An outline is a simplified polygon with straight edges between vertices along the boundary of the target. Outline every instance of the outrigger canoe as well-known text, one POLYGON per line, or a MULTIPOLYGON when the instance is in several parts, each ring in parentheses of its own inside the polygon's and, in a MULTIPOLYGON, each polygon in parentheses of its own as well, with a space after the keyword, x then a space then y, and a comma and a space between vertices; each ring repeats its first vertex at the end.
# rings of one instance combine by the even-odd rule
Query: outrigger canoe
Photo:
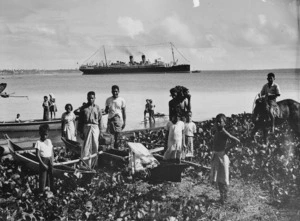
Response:
POLYGON ((29 120, 23 121, 19 123, 14 121, 0 122, 0 132, 14 132, 33 131, 38 131, 40 125, 43 124, 48 124, 50 128, 50 130, 60 130, 61 128, 61 119, 59 118, 55 119, 53 119, 48 121, 38 120, 29 120))
MULTIPOLYGON (((153 182, 169 181, 176 182, 181 182, 181 175, 185 168, 192 166, 188 163, 176 163, 162 160, 161 156, 153 153, 159 152, 165 149, 162 147, 158 147, 149 151, 142 143, 137 143, 127 142, 128 149, 126 150, 108 149, 102 152, 98 159, 98 166, 103 167, 115 169, 119 168, 126 167, 130 168, 135 177, 139 177, 146 181, 153 182), (140 177, 139 174, 149 174, 144 177, 140 177)), ((66 147, 69 151, 78 152, 81 148, 79 143, 62 138, 63 142, 65 143, 66 147)))
MULTIPOLYGON (((54 177, 61 178, 65 178, 70 174, 79 175, 81 174, 83 179, 91 179, 96 172, 95 171, 87 168, 76 168, 76 164, 82 161, 80 160, 82 159, 77 159, 75 160, 71 160, 66 162, 62 162, 54 163, 53 168, 53 173, 54 177)), ((36 151, 33 149, 29 150, 25 150, 14 143, 9 139, 7 139, 8 144, 8 148, 9 148, 15 160, 28 169, 33 173, 38 173, 39 171, 39 163, 37 157, 32 153, 36 151)), ((90 158, 96 157, 98 154, 94 154, 89 157, 81 160, 86 160, 90 158)))

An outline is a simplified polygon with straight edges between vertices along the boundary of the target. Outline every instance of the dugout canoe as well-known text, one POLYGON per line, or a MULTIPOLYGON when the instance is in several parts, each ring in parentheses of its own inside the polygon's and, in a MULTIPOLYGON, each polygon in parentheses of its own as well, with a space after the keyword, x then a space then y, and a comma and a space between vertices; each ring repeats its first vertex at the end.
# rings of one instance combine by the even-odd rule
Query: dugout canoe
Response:
MULTIPOLYGON (((34 155, 35 151, 34 149, 29 150, 25 150, 16 144, 14 143, 9 139, 7 140, 8 144, 8 147, 10 150, 15 160, 20 163, 20 165, 24 166, 31 172, 35 174, 38 174, 39 170, 39 163, 37 158, 35 154, 34 155)), ((93 177, 93 176, 96 172, 93 170, 88 169, 84 168, 77 168, 75 164, 81 162, 81 159, 75 159, 77 160, 73 160, 65 162, 54 163, 53 166, 53 176, 59 178, 64 178, 68 177, 68 174, 73 174, 77 176, 77 177, 82 175, 83 180, 84 179, 88 179, 93 177)), ((86 160, 90 158, 96 157, 98 154, 94 154, 87 158, 82 159, 86 160)))
POLYGON ((60 130, 61 128, 61 120, 60 118, 56 118, 48 121, 44 121, 40 119, 33 120, 29 120, 23 121, 19 123, 14 121, 0 122, 0 132, 19 132, 34 131, 38 131, 41 124, 48 124, 50 128, 50 130, 60 130))

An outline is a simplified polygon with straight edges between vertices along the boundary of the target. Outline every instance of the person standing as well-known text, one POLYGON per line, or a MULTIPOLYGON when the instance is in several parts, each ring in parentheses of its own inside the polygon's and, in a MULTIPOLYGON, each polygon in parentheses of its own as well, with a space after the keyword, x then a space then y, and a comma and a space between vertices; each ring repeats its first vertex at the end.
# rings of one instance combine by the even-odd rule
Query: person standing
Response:
POLYGON ((49 100, 50 108, 49 106, 50 114, 51 119, 55 118, 57 110, 57 108, 55 98, 52 92, 51 94, 50 92, 49 96, 49 100))
POLYGON ((164 160, 173 160, 177 162, 181 162, 179 161, 184 158, 184 155, 183 148, 185 148, 185 137, 183 133, 184 131, 184 123, 180 120, 179 116, 172 115, 172 120, 168 122, 165 128, 167 130, 165 140, 165 148, 166 150, 163 156, 164 160))
POLYGON ((50 103, 47 96, 44 96, 44 100, 42 105, 43 109, 43 121, 49 121, 49 111, 50 103))
POLYGON ((47 139, 49 132, 50 129, 48 124, 44 124, 40 125, 39 130, 40 139, 35 143, 36 155, 38 159, 39 163, 39 189, 41 194, 45 189, 46 183, 49 177, 50 186, 50 190, 54 193, 54 189, 53 168, 53 164, 54 156, 53 147, 52 143, 50 139, 47 139))
POLYGON ((112 88, 112 96, 108 98, 107 99, 105 103, 106 109, 105 107, 105 112, 108 113, 107 132, 113 135, 114 137, 114 148, 118 150, 118 141, 120 133, 125 127, 126 125, 126 103, 124 98, 120 97, 119 96, 119 88, 117 85, 113 85, 112 88))
POLYGON ((226 153, 229 151, 230 147, 226 147, 227 140, 230 139, 234 140, 240 144, 240 140, 232 135, 224 128, 226 124, 226 116, 223 114, 218 114, 215 120, 216 128, 216 132, 213 138, 213 143, 211 165, 211 180, 212 184, 217 183, 219 188, 220 196, 220 201, 222 204, 226 203, 229 184, 229 165, 230 161, 226 153))
POLYGON ((62 131, 62 137, 65 137, 66 139, 76 141, 76 136, 75 123, 76 117, 72 110, 74 110, 73 109, 72 105, 68 103, 68 104, 65 105, 65 110, 67 111, 63 113, 61 119, 62 119, 62 123, 61 127, 62 131))
POLYGON ((187 149, 186 147, 186 152, 185 156, 186 158, 190 158, 194 157, 194 148, 193 143, 194 139, 194 135, 196 132, 196 126, 194 122, 192 120, 192 112, 189 112, 187 118, 187 122, 185 124, 184 134, 186 138, 186 140, 185 138, 187 149))
MULTIPOLYGON (((95 104, 95 92, 91 91, 87 93, 87 104, 84 105, 80 110, 78 126, 78 132, 80 133, 80 137, 84 140, 84 143, 81 152, 81 158, 88 157, 93 154, 98 152, 99 142, 99 135, 102 130, 102 116, 101 111, 98 105, 95 104)), ((95 166, 97 161, 97 157, 92 158, 94 159, 90 159, 85 161, 87 165, 91 168, 95 166)))

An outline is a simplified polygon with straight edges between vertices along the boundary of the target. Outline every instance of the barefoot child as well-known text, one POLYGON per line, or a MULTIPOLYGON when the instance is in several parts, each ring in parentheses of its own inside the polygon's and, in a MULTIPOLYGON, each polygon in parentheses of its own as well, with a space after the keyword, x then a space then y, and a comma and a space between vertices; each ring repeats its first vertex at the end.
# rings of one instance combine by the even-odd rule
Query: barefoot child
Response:
POLYGON ((191 158, 194 157, 194 152, 193 141, 194 133, 196 133, 196 126, 194 122, 192 122, 192 112, 188 112, 187 118, 187 122, 185 123, 185 127, 184 131, 186 146, 186 153, 185 157, 187 158, 191 158))
POLYGON ((228 139, 232 139, 236 141, 236 142, 240 142, 240 140, 232 135, 224 129, 226 122, 226 116, 223 114, 218 114, 215 121, 216 125, 216 132, 213 139, 213 150, 211 164, 211 175, 212 183, 218 183, 220 194, 220 201, 223 205, 225 201, 226 203, 229 183, 229 164, 230 162, 228 157, 226 154, 230 148, 226 148, 226 143, 228 139))
POLYGON ((171 121, 168 122, 165 129, 167 130, 166 135, 166 143, 167 149, 165 153, 164 154, 164 159, 167 160, 173 160, 177 162, 181 162, 180 161, 184 156, 183 152, 183 148, 185 148, 185 136, 183 136, 184 127, 184 123, 183 122, 179 120, 179 116, 173 115, 171 121))
POLYGON ((53 186, 54 181, 53 180, 53 175, 52 171, 53 167, 53 160, 54 158, 53 147, 52 143, 50 139, 47 139, 48 135, 50 129, 48 124, 41 124, 39 128, 40 140, 37 141, 35 145, 36 153, 39 163, 39 189, 41 193, 44 191, 46 184, 47 178, 49 178, 50 184, 50 189, 52 192, 54 191, 53 186))
POLYGON ((50 106, 50 103, 47 96, 44 96, 44 100, 42 105, 43 107, 43 111, 44 109, 43 114, 43 121, 49 121, 49 114, 50 108, 49 110, 50 106))

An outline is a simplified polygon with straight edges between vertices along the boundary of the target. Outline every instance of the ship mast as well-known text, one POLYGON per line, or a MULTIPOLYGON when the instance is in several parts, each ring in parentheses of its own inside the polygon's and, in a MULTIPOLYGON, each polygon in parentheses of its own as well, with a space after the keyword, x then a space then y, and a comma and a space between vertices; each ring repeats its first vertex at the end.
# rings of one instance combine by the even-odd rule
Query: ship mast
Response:
POLYGON ((108 65, 107 64, 107 60, 106 56, 105 47, 103 45, 104 53, 105 60, 106 68, 108 65))
POLYGON ((173 65, 175 65, 175 60, 174 55, 173 46, 172 42, 170 42, 172 53, 173 61, 173 65))

